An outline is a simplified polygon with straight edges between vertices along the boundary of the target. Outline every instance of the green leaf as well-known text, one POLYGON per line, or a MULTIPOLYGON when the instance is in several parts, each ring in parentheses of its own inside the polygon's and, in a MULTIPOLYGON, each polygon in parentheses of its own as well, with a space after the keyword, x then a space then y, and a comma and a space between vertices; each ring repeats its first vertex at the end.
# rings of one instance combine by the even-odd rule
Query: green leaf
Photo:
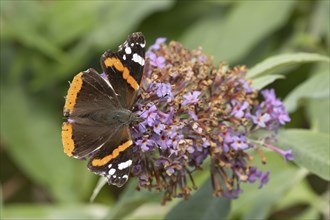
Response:
POLYGON ((153 220, 163 220, 165 215, 169 210, 171 207, 171 205, 169 204, 163 205, 159 203, 145 203, 129 216, 125 217, 125 219, 129 219, 134 220, 134 219, 153 220))
POLYGON ((87 205, 83 204, 71 205, 65 204, 67 205, 56 205, 52 204, 48 205, 22 204, 24 205, 9 205, 5 206, 1 215, 4 219, 100 219, 104 217, 109 206, 97 205, 87 205))
POLYGON ((327 99, 312 99, 308 101, 307 106, 307 113, 308 113, 311 126, 311 129, 314 131, 323 133, 328 134, 330 133, 330 103, 329 98, 325 98, 327 99))
MULTIPOLYGON (((294 205, 298 203, 304 203, 309 204, 316 203, 319 198, 318 197, 313 191, 306 178, 302 181, 301 181, 295 185, 290 192, 287 193, 282 199, 278 205, 278 208, 281 209, 287 208, 294 205)), ((300 169, 304 169, 306 168, 302 168, 300 169)))
MULTIPOLYGON (((5 24, 1 33, 7 41, 11 41, 18 42, 24 47, 20 48, 24 50, 28 49, 30 53, 35 50, 48 58, 50 58, 60 63, 69 58, 52 40, 55 36, 47 37, 47 30, 44 29, 44 27, 48 27, 50 21, 48 20, 46 7, 39 3, 35 1, 25 1, 17 2, 7 1, 4 2, 5 8, 3 15, 3 23, 5 24)), ((56 33, 59 35, 62 33, 56 33)))
POLYGON ((46 107, 24 94, 23 90, 14 86, 1 85, 1 118, 0 122, 1 132, 1 137, 8 153, 17 166, 28 176, 34 181, 47 189, 47 190, 55 200, 65 202, 79 201, 84 197, 91 181, 92 174, 88 172, 83 162, 69 158, 63 153, 63 149, 61 141, 61 116, 57 115, 58 121, 54 120, 53 116, 45 112, 46 107))
POLYGON ((137 191, 136 188, 137 184, 136 180, 132 179, 118 201, 107 216, 106 219, 121 219, 130 214, 145 203, 150 202, 156 202, 160 203, 162 194, 159 192, 150 192, 144 189, 137 191))
POLYGON ((47 22, 43 22, 46 30, 44 34, 50 40, 60 47, 66 47, 71 43, 73 44, 83 38, 84 36, 89 34, 92 29, 98 25, 97 21, 98 15, 104 6, 105 2, 101 1, 97 1, 91 2, 87 1, 83 2, 79 1, 57 1, 52 3, 52 7, 45 7, 44 10, 46 12, 45 19, 52 24, 50 26, 47 22))
POLYGON ((90 33, 86 40, 87 40, 88 44, 93 44, 102 51, 109 48, 109 45, 113 45, 121 43, 122 39, 126 39, 127 35, 134 31, 139 31, 136 28, 142 20, 150 14, 158 11, 166 9, 173 5, 174 1, 173 0, 169 0, 165 1, 122 1, 118 2, 114 1, 103 1, 103 8, 107 8, 106 14, 101 12, 97 15, 98 19, 98 25, 96 29, 90 33), (117 19, 122 17, 122 15, 125 15, 125 20, 117 19))
POLYGON ((212 190, 211 181, 209 178, 200 189, 193 195, 187 200, 179 202, 164 218, 168 220, 173 219, 225 219, 230 209, 230 200, 223 197, 216 197, 212 196, 212 190))
POLYGON ((251 86, 255 89, 260 90, 273 82, 278 79, 281 79, 285 77, 282 75, 265 75, 267 76, 263 76, 253 79, 252 82, 251 86))
POLYGON ((190 48, 195 48, 199 46, 202 46, 205 52, 215 57, 215 60, 222 60, 232 62, 236 61, 247 55, 259 42, 273 33, 286 23, 297 1, 240 1, 235 3, 229 12, 225 14, 222 12, 220 7, 216 8, 206 13, 209 13, 201 20, 192 25, 184 34, 181 40, 184 45, 190 48), (272 12, 276 11, 276 15, 269 19, 269 15, 274 13, 272 12))
POLYGON ((330 86, 329 88, 330 77, 329 70, 316 74, 312 76, 307 80, 298 86, 288 94, 284 101, 284 103, 288 112, 292 112, 296 110, 300 101, 302 101, 305 99, 316 99, 329 98, 330 94, 330 86))
POLYGON ((314 2, 316 3, 311 14, 310 22, 309 26, 311 30, 308 32, 315 37, 320 41, 321 41, 322 37, 326 38, 328 42, 327 42, 329 45, 329 17, 330 5, 330 1, 317 1, 319 2, 314 2))
POLYGON ((267 159, 267 163, 265 166, 261 166, 261 162, 259 156, 255 152, 253 165, 256 165, 265 172, 266 170, 270 170, 269 178, 269 182, 260 189, 258 189, 258 183, 251 184, 249 183, 242 183, 241 187, 243 191, 240 195, 239 199, 232 201, 232 208, 229 219, 237 219, 239 215, 241 219, 267 219, 267 218, 277 202, 293 188, 309 173, 305 170, 298 170, 297 168, 285 163, 282 157, 272 152, 265 152, 264 154, 267 159))
POLYGON ((326 180, 330 180, 330 159, 329 157, 330 153, 330 149, 329 147, 330 143, 330 139, 329 135, 318 133, 313 132, 309 130, 299 129, 287 129, 279 132, 278 137, 278 146, 284 149, 292 149, 294 157, 294 162, 301 166, 306 168, 317 175, 326 180))
POLYGON ((306 172, 302 171, 303 172, 294 172, 296 173, 282 171, 284 172, 275 179, 271 179, 272 183, 277 185, 277 188, 273 187, 265 187, 265 189, 260 189, 264 192, 260 193, 264 196, 260 196, 254 200, 254 203, 249 211, 244 215, 243 219, 249 220, 250 219, 266 219, 266 218, 272 210, 273 205, 282 198, 289 189, 295 186, 294 185, 300 181, 306 176, 306 172), (271 195, 268 191, 272 191, 271 195))
POLYGON ((297 53, 293 54, 284 54, 271 57, 265 60, 251 68, 248 72, 246 77, 249 78, 255 78, 262 75, 270 74, 282 71, 294 64, 301 64, 311 62, 329 62, 330 60, 328 57, 317 54, 309 53, 297 53))

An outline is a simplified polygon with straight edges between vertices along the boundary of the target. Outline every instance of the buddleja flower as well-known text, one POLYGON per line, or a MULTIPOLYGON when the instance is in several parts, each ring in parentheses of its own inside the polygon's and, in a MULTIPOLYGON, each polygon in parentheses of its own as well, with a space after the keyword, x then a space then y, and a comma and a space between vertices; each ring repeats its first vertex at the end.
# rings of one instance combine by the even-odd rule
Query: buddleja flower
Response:
MULTIPOLYGON (((284 151, 277 148, 273 145, 278 128, 290 120, 282 102, 276 98, 274 90, 262 90, 263 101, 259 103, 258 91, 252 88, 249 81, 244 78, 247 71, 244 66, 238 66, 230 69, 222 62, 217 68, 210 57, 202 53, 201 49, 191 51, 186 49, 178 42, 172 42, 167 45, 164 38, 160 38, 151 46, 146 54, 146 61, 144 77, 134 111, 144 120, 140 124, 134 125, 131 129, 135 141, 134 156, 136 161, 132 172, 138 179, 138 188, 156 189, 165 191, 164 203, 174 197, 188 197, 192 189, 196 188, 191 174, 199 169, 208 156, 211 160, 211 176, 214 194, 218 196, 222 195, 231 198, 237 198, 241 192, 240 185, 243 181, 251 183, 259 180, 259 189, 268 182, 270 171, 264 173, 254 166, 250 166, 251 157, 247 150, 253 149, 259 152, 262 147, 271 149, 283 155, 286 160, 293 160, 292 151, 284 151), (254 140, 252 134, 259 130, 266 130, 269 134, 261 140, 254 140)), ((262 158, 265 163, 266 158, 262 158)))

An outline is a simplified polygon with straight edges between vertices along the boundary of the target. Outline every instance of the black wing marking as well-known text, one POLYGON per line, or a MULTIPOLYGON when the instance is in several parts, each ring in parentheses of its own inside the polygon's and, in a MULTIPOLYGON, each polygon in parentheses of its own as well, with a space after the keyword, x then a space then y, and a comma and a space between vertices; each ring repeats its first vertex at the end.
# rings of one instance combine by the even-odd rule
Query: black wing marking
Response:
POLYGON ((142 78, 144 65, 145 51, 145 46, 146 44, 145 39, 142 33, 134 33, 128 37, 128 38, 123 44, 119 46, 118 52, 114 52, 110 50, 106 51, 101 57, 100 62, 104 72, 107 76, 116 93, 118 94, 120 102, 124 108, 130 109, 132 106, 142 78))

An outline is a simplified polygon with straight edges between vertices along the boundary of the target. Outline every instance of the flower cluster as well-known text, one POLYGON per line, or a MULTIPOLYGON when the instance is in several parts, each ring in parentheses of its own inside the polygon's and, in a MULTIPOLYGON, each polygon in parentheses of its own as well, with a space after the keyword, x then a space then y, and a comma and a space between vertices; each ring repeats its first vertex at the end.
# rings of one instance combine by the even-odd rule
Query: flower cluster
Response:
MULTIPOLYGON (((138 188, 156 189, 165 191, 164 203, 174 197, 186 197, 190 195, 191 189, 196 187, 192 177, 193 172, 200 169, 204 161, 209 157, 211 162, 211 176, 214 194, 218 196, 222 195, 231 198, 236 198, 241 191, 240 185, 243 181, 252 183, 258 180, 260 189, 268 180, 269 172, 263 173, 256 167, 250 165, 252 157, 247 150, 252 149, 259 152, 264 147, 271 149, 283 155, 286 160, 293 160, 292 151, 283 151, 272 145, 278 128, 290 120, 282 102, 277 99, 273 90, 265 90, 261 92, 264 99, 260 104, 258 100, 258 92, 250 86, 251 83, 244 78, 247 70, 244 66, 238 66, 230 69, 222 62, 217 68, 210 57, 202 53, 201 48, 190 51, 177 42, 165 43, 166 39, 160 38, 147 50, 144 76, 134 112, 144 121, 130 128, 136 143, 134 149, 135 161, 132 172, 138 179, 138 188), (270 134, 257 141, 254 134, 260 130, 265 130, 270 134)), ((263 158, 263 163, 267 160, 263 158)))

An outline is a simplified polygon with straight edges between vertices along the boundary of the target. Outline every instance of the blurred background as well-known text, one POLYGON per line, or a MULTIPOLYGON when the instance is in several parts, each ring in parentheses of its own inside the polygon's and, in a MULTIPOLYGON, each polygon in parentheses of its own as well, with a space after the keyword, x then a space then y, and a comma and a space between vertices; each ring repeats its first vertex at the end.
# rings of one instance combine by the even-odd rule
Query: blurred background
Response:
MULTIPOLYGON (((164 206, 160 205, 161 193, 136 192, 134 180, 121 189, 111 186, 104 186, 92 204, 89 200, 97 183, 98 177, 86 170, 86 162, 68 158, 63 152, 61 141, 61 124, 63 120, 62 111, 69 84, 75 74, 90 67, 100 71, 99 59, 101 54, 108 49, 116 50, 118 45, 123 42, 130 33, 140 30, 145 35, 149 47, 158 36, 181 42, 186 47, 192 49, 202 46, 205 53, 213 55, 215 64, 225 60, 230 66, 242 64, 252 67, 263 60, 274 55, 292 52, 308 52, 329 55, 330 36, 329 23, 329 1, 219 1, 180 1, 176 0, 160 1, 0 1, 1 70, 1 129, 0 133, 1 171, 1 215, 3 219, 9 218, 98 219, 103 218, 162 219, 180 199, 174 201, 164 206)), ((232 202, 228 219, 245 219, 255 217, 256 212, 261 219, 279 219, 285 217, 293 219, 324 219, 324 205, 329 203, 329 182, 291 163, 285 164, 281 157, 271 154, 269 158, 269 169, 272 173, 270 182, 262 191, 251 185, 245 187, 241 198, 232 202)), ((312 129, 320 133, 329 134, 329 98, 314 98, 305 94, 304 98, 309 100, 289 110, 292 121, 288 127, 312 129)), ((316 72, 329 74, 329 63, 310 63, 301 65, 294 65, 285 71, 286 80, 279 80, 268 86, 275 88, 278 96, 283 99, 295 89, 307 81, 316 72)), ((201 172, 207 177, 208 168, 201 172)))

